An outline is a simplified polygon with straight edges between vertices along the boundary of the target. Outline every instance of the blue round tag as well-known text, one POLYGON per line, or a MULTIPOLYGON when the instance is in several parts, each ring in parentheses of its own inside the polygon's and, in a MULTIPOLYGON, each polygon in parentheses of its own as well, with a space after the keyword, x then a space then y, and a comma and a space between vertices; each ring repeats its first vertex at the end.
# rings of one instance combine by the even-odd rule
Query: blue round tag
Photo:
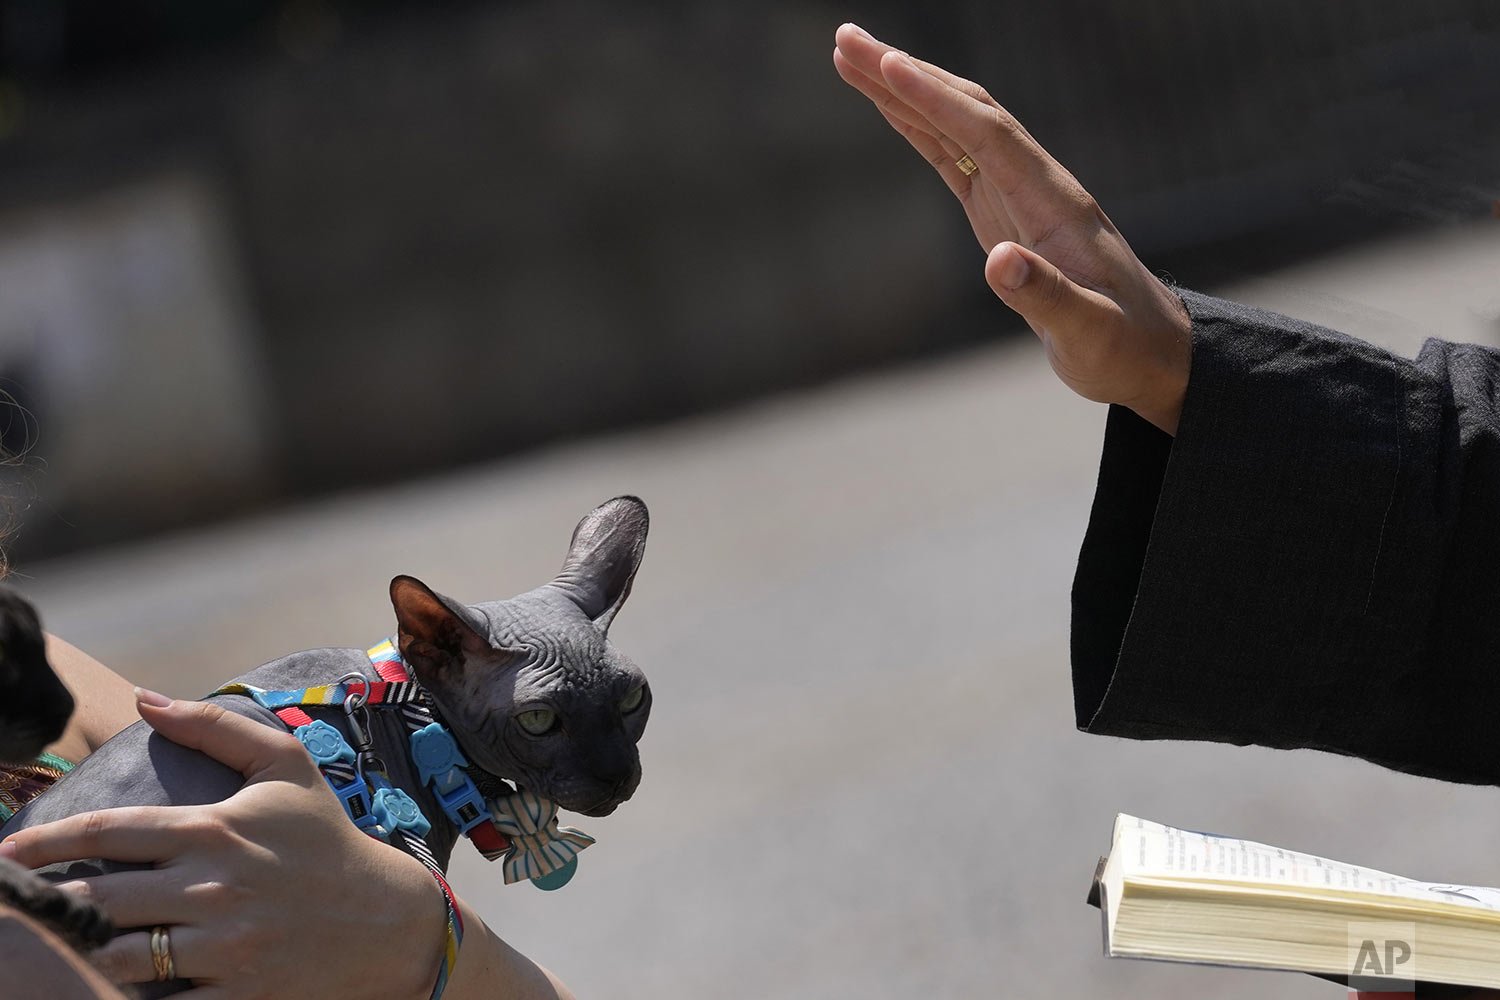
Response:
POLYGON ((530 881, 538 888, 545 891, 554 891, 568 884, 576 873, 578 866, 578 858, 574 857, 561 867, 548 874, 534 877, 530 881))

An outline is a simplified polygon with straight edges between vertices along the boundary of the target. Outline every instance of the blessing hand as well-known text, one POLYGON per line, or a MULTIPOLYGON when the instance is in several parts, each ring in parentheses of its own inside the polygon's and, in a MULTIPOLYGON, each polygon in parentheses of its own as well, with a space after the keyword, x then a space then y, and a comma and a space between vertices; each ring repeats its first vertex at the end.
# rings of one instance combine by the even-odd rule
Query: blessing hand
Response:
POLYGON ((844 80, 872 101, 883 116, 934 168, 960 202, 987 257, 985 275, 994 292, 1025 319, 1043 343, 1051 366, 1064 383, 1087 399, 1125 405, 1169 433, 1175 433, 1190 368, 1191 324, 1182 300, 1152 275, 1082 185, 1041 147, 1013 116, 976 84, 882 43, 851 23, 837 30, 834 65, 844 80))

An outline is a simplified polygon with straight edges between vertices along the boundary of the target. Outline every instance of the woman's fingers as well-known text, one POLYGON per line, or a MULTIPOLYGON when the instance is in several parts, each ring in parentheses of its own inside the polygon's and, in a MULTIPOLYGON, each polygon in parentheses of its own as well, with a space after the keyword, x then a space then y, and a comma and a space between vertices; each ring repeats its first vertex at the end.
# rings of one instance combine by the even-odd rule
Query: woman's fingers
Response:
POLYGON ((158 733, 178 744, 198 750, 241 773, 251 783, 276 777, 304 778, 317 773, 306 752, 293 736, 229 711, 212 702, 174 701, 137 688, 138 712, 158 733))
MULTIPOLYGON (((155 982, 157 978, 151 947, 152 932, 148 929, 122 934, 89 956, 100 970, 115 982, 125 984, 155 982)), ((211 937, 192 925, 166 926, 168 944, 173 966, 174 979, 190 979, 226 969, 225 958, 226 942, 211 937)))
POLYGON ((117 928, 150 926, 167 921, 193 919, 201 913, 223 906, 233 890, 221 883, 189 884, 175 869, 153 869, 149 870, 113 872, 60 884, 57 888, 77 895, 103 908, 117 928))
POLYGON ((191 843, 200 823, 188 811, 194 807, 122 807, 80 814, 20 831, 8 837, 0 847, 0 855, 31 868, 57 863, 96 858, 135 863, 159 863, 172 859, 191 843))
POLYGON ((118 936, 106 945, 92 953, 90 957, 96 967, 114 982, 123 984, 142 983, 154 981, 156 977, 150 944, 150 932, 133 932, 118 936))

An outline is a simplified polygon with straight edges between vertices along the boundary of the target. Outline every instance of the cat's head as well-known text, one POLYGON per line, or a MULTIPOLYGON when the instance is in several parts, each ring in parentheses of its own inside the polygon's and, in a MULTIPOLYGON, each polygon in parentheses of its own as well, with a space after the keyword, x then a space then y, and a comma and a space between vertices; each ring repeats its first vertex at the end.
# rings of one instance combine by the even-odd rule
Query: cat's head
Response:
POLYGON ((653 700, 643 673, 608 640, 608 628, 626 599, 642 557, 648 528, 647 508, 637 497, 616 497, 580 520, 560 573, 546 585, 508 600, 467 606, 440 595, 409 575, 393 579, 390 592, 398 621, 398 649, 437 706, 472 763, 577 813, 606 816, 634 793, 641 776, 638 747, 653 700))
POLYGON ((19 762, 31 760, 46 746, 60 737, 74 708, 74 700, 47 662, 42 628, 35 611, 29 603, 7 588, 0 587, 0 761, 19 762))

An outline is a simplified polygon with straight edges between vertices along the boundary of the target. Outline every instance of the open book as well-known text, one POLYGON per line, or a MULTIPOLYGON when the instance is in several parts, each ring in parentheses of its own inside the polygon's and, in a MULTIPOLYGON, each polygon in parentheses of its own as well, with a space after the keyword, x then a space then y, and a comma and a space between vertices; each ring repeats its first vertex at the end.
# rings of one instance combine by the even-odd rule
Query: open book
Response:
POLYGON ((1090 901, 1102 909, 1106 955, 1309 972, 1365 989, 1391 991, 1416 982, 1500 988, 1500 889, 1420 882, 1357 866, 1236 839, 1176 829, 1122 814, 1116 818, 1109 857, 1101 859, 1090 901))

